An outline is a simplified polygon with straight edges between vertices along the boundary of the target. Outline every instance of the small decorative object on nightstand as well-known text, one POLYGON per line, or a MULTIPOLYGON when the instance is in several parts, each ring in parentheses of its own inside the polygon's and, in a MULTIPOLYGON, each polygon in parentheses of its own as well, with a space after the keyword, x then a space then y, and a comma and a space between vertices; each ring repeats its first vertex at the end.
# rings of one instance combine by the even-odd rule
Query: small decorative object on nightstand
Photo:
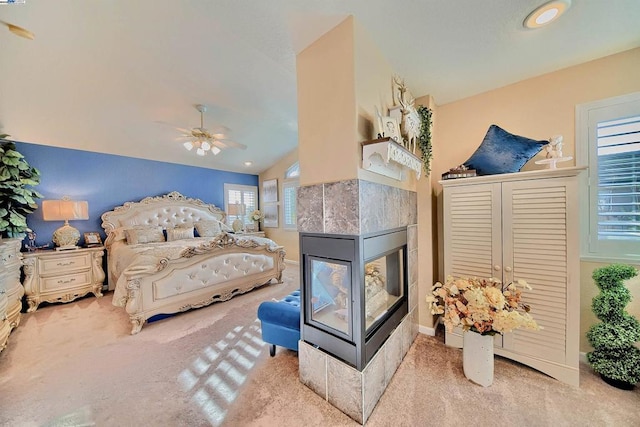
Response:
POLYGON ((102 240, 100 234, 97 232, 84 232, 85 247, 94 247, 101 246, 102 244, 102 240))
POLYGON ((104 250, 103 246, 89 248, 82 248, 71 251, 39 250, 24 254, 24 283, 25 293, 29 307, 27 311, 34 312, 42 302, 69 302, 92 292, 96 297, 100 297, 105 275, 102 265, 104 250))

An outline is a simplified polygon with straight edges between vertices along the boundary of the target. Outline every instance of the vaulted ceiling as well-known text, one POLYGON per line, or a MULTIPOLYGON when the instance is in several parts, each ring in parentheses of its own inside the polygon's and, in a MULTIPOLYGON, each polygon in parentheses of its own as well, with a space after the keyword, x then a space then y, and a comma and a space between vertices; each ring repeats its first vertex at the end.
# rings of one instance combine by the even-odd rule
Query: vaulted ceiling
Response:
POLYGON ((521 80, 640 46, 640 0, 573 0, 571 8, 559 20, 537 31, 522 28, 524 18, 545 0, 400 0, 214 0, 26 0, 26 4, 0 5, 0 19, 33 31, 35 40, 26 40, 0 28, 0 133, 9 133, 14 140, 248 173, 260 173, 297 146, 296 54, 350 14, 362 25, 415 96, 431 94, 440 105, 521 80), (199 127, 200 117, 195 104, 207 104, 204 127, 228 126, 230 139, 249 146, 246 150, 229 149, 216 156, 199 157, 181 147, 178 128, 199 127))

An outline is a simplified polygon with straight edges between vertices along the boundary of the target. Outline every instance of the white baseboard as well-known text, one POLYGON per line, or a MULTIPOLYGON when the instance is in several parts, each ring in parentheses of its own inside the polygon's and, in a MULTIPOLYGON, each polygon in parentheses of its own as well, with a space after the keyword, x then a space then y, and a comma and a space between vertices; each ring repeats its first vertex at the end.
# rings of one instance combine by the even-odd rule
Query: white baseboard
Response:
POLYGON ((436 332, 435 328, 428 327, 421 325, 419 325, 419 332, 426 335, 431 336, 435 336, 435 332, 436 332))
POLYGON ((579 362, 582 363, 589 364, 587 359, 586 357, 586 353, 584 352, 580 352, 579 355, 579 362))
POLYGON ((292 265, 299 266, 299 261, 297 261, 285 259, 286 260, 284 260, 286 264, 290 264, 292 265))

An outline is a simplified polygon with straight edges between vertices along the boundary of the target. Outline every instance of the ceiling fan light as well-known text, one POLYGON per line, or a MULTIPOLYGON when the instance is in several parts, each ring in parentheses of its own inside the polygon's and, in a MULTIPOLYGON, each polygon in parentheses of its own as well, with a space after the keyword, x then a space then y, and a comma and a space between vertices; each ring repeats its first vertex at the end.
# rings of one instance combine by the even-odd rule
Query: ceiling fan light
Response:
POLYGON ((201 156, 205 156, 206 152, 206 151, 201 148, 198 148, 196 152, 197 155, 201 156))
POLYGON ((220 148, 213 146, 211 149, 212 153, 215 155, 219 154, 221 152, 220 148))
POLYGON ((194 144, 190 141, 188 141, 183 144, 183 145, 186 149, 190 151, 194 148, 194 144))
POLYGON ((203 141, 201 144, 201 148, 206 151, 211 149, 211 144, 207 141, 203 141))

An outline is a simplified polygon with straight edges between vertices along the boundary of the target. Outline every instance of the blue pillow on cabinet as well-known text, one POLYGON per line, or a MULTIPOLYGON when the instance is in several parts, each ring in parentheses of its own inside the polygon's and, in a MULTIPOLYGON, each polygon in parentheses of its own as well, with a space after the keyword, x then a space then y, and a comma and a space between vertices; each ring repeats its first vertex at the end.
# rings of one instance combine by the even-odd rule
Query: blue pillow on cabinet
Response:
POLYGON ((463 164, 470 169, 475 169, 478 175, 490 175, 517 172, 549 142, 547 141, 539 141, 524 137, 512 134, 508 132, 496 125, 491 125, 488 130, 480 146, 468 160, 463 164))

